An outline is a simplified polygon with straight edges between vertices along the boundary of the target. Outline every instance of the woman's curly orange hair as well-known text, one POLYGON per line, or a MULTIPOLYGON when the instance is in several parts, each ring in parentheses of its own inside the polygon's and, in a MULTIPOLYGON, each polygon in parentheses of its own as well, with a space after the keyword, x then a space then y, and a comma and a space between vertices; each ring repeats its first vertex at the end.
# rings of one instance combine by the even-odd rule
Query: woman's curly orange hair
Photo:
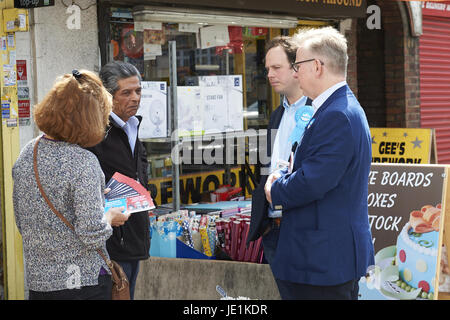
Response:
POLYGON ((95 73, 85 70, 80 70, 76 77, 72 74, 66 74, 58 78, 52 89, 47 94, 43 100, 35 106, 33 112, 34 120, 39 129, 53 138, 86 147, 93 146, 101 142, 104 137, 106 127, 109 122, 109 116, 112 106, 112 97, 105 89, 100 79, 95 73))

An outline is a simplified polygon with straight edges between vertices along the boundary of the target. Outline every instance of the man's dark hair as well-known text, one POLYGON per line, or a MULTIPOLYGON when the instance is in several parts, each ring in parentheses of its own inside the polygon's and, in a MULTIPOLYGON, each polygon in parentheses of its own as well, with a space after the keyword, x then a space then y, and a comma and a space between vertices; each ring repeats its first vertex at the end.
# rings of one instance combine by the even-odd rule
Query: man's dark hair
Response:
POLYGON ((140 74, 136 67, 132 64, 120 61, 114 61, 108 63, 104 66, 102 68, 99 74, 103 84, 110 94, 114 95, 119 88, 117 81, 130 77, 137 76, 140 82, 142 79, 140 74))
POLYGON ((266 52, 267 52, 271 49, 279 46, 283 48, 287 56, 290 63, 294 63, 296 58, 296 52, 298 47, 296 45, 292 40, 292 38, 288 36, 277 36, 269 41, 266 46, 266 52))

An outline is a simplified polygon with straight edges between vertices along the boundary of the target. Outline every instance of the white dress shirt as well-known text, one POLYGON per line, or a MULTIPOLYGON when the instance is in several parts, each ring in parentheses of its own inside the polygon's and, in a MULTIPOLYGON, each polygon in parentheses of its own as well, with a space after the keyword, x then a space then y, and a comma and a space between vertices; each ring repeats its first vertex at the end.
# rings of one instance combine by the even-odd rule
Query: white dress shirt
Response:
MULTIPOLYGON (((281 160, 288 162, 292 148, 289 138, 292 132, 296 125, 295 116, 296 111, 301 107, 305 105, 307 98, 306 96, 303 96, 298 100, 289 106, 288 100, 284 96, 283 102, 283 106, 285 109, 277 131, 274 143, 273 148, 271 159, 271 173, 277 169, 277 162, 281 160)), ((281 210, 273 210, 269 205, 268 214, 269 218, 276 218, 281 217, 281 210)))
POLYGON ((276 169, 278 160, 288 161, 292 147, 289 141, 289 138, 292 132, 296 125, 295 116, 296 111, 301 107, 305 105, 307 97, 303 96, 300 99, 290 105, 288 101, 284 96, 283 102, 284 112, 277 131, 272 151, 271 160, 271 173, 276 169))
POLYGON ((314 115, 317 111, 322 105, 335 91, 344 86, 347 85, 347 81, 342 81, 332 86, 323 92, 311 102, 314 109, 314 115))
POLYGON ((120 127, 124 130, 127 135, 130 147, 131 147, 132 153, 133 155, 134 153, 135 143, 137 138, 139 121, 135 116, 130 117, 127 122, 125 122, 113 112, 111 112, 111 116, 120 127))

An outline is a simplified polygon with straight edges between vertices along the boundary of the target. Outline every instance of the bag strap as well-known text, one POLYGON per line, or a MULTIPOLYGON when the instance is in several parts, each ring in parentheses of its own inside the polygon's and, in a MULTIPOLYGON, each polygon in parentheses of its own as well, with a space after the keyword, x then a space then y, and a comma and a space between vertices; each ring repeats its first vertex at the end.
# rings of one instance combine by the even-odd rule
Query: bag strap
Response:
MULTIPOLYGON (((37 140, 34 146, 33 155, 33 166, 36 182, 40 191, 40 192, 47 204, 54 213, 73 231, 76 231, 73 225, 57 210, 48 198, 41 185, 38 171, 37 162, 37 157, 38 145, 42 136, 40 136, 37 140)), ((115 271, 112 263, 106 256, 100 248, 96 250, 103 259, 109 268, 112 274, 114 281, 118 281, 119 277, 115 271)))

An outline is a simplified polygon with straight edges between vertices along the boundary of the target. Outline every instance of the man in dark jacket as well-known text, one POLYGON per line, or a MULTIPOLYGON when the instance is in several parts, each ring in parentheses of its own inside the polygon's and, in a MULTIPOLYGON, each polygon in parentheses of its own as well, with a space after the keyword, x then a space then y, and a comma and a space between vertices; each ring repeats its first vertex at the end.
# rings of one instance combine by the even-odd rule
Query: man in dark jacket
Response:
MULTIPOLYGON (((142 118, 135 115, 139 107, 141 96, 141 77, 139 72, 132 64, 116 61, 105 65, 100 72, 100 77, 105 87, 113 95, 113 106, 109 125, 104 140, 99 144, 89 149, 97 156, 105 176, 106 183, 110 180, 113 174, 117 172, 137 180, 148 190, 147 160, 145 147, 138 138, 138 130, 142 118)), ((107 249, 110 257, 121 265, 128 277, 130 284, 130 295, 133 300, 135 284, 139 270, 139 261, 148 258, 150 244, 148 211, 132 213, 127 222, 122 226, 113 228, 113 234, 107 242, 107 249)))
POLYGON ((255 240, 262 236, 265 260, 270 264, 274 255, 277 246, 280 229, 281 212, 270 209, 264 193, 264 188, 268 175, 272 172, 276 170, 280 163, 289 161, 292 145, 290 137, 294 128, 296 125, 295 114, 297 110, 306 104, 310 104, 311 100, 304 96, 291 65, 295 60, 297 47, 290 37, 284 36, 278 36, 271 40, 267 45, 266 49, 265 66, 269 82, 275 92, 282 95, 282 103, 271 115, 267 132, 267 154, 271 157, 271 161, 268 166, 262 168, 261 180, 258 186, 252 194, 252 209, 250 229, 247 239, 247 246, 250 241, 255 240), (274 142, 272 146, 272 134, 275 138, 274 142))

